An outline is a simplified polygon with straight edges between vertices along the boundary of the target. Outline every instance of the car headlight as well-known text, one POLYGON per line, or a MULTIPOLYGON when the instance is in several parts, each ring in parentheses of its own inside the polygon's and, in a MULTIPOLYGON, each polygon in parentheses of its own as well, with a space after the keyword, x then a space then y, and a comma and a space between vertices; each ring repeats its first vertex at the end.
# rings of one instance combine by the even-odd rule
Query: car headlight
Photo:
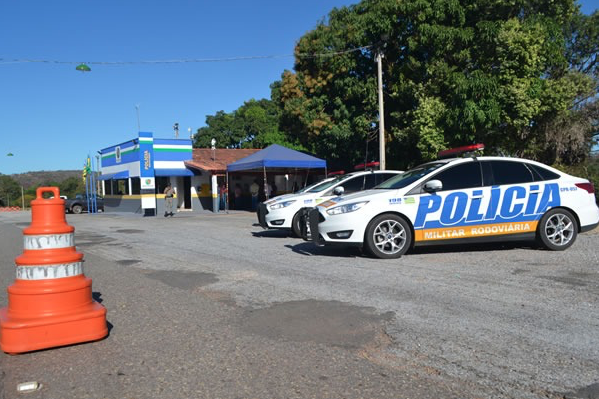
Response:
POLYGON ((356 211, 358 210, 368 203, 368 201, 365 201, 361 202, 357 202, 339 206, 326 210, 327 214, 331 215, 335 215, 347 213, 356 211))
POLYGON ((273 204, 268 207, 272 210, 284 208, 289 206, 295 202, 297 201, 295 200, 289 200, 291 201, 286 201, 273 204))

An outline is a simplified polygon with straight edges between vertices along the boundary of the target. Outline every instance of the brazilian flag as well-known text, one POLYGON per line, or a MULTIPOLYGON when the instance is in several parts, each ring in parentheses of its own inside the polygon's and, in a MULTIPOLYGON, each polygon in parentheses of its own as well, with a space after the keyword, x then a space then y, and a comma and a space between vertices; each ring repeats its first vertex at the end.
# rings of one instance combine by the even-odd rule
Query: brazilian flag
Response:
POLYGON ((91 161, 89 156, 88 156, 85 164, 84 165, 82 176, 84 181, 86 180, 87 176, 91 174, 91 161))

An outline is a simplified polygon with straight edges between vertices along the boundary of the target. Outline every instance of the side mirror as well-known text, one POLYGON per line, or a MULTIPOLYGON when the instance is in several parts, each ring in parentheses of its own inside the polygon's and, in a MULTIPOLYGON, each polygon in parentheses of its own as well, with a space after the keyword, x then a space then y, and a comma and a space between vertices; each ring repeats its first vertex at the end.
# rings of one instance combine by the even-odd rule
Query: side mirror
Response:
POLYGON ((426 183, 425 184, 423 188, 425 192, 436 192, 442 190, 443 186, 441 181, 439 180, 431 180, 426 183))
POLYGON ((343 195, 344 191, 344 187, 343 186, 339 186, 335 188, 333 192, 335 195, 339 196, 343 195))

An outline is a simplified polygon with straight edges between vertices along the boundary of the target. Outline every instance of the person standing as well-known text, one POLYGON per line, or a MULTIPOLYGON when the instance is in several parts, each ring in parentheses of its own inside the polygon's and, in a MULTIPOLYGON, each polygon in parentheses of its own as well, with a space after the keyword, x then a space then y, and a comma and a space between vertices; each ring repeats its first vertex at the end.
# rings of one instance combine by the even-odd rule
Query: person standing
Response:
POLYGON ((174 215, 173 210, 173 204, 174 190, 171 185, 170 182, 166 187, 164 191, 165 199, 165 212, 164 217, 171 216, 171 217, 174 215))
POLYGON ((221 211, 226 211, 227 197, 227 188, 225 183, 221 183, 221 185, 219 189, 220 197, 219 206, 221 211))
POLYGON ((258 202, 259 188, 259 186, 256 180, 254 180, 250 187, 251 201, 251 207, 252 211, 256 211, 258 202))
POLYGON ((272 195, 272 188, 271 184, 267 182, 266 185, 265 190, 266 196, 266 200, 270 199, 272 195))
POLYGON ((241 209, 242 203, 241 205, 242 191, 241 185, 238 182, 237 184, 235 184, 233 195, 234 193, 234 209, 241 209))

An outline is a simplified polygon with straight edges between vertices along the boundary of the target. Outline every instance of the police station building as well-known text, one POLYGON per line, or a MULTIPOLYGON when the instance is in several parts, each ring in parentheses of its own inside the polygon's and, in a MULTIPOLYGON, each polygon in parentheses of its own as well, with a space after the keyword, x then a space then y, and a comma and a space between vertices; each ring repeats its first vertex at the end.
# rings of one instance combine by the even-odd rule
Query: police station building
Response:
POLYGON ((212 202, 213 193, 217 193, 216 178, 211 172, 188 168, 184 163, 193 159, 192 143, 190 139, 166 139, 154 138, 152 132, 140 132, 137 138, 99 150, 102 188, 106 212, 117 211, 139 213, 145 215, 161 215, 164 211, 164 189, 169 183, 175 189, 175 205, 178 211, 196 212, 213 209, 212 202))

